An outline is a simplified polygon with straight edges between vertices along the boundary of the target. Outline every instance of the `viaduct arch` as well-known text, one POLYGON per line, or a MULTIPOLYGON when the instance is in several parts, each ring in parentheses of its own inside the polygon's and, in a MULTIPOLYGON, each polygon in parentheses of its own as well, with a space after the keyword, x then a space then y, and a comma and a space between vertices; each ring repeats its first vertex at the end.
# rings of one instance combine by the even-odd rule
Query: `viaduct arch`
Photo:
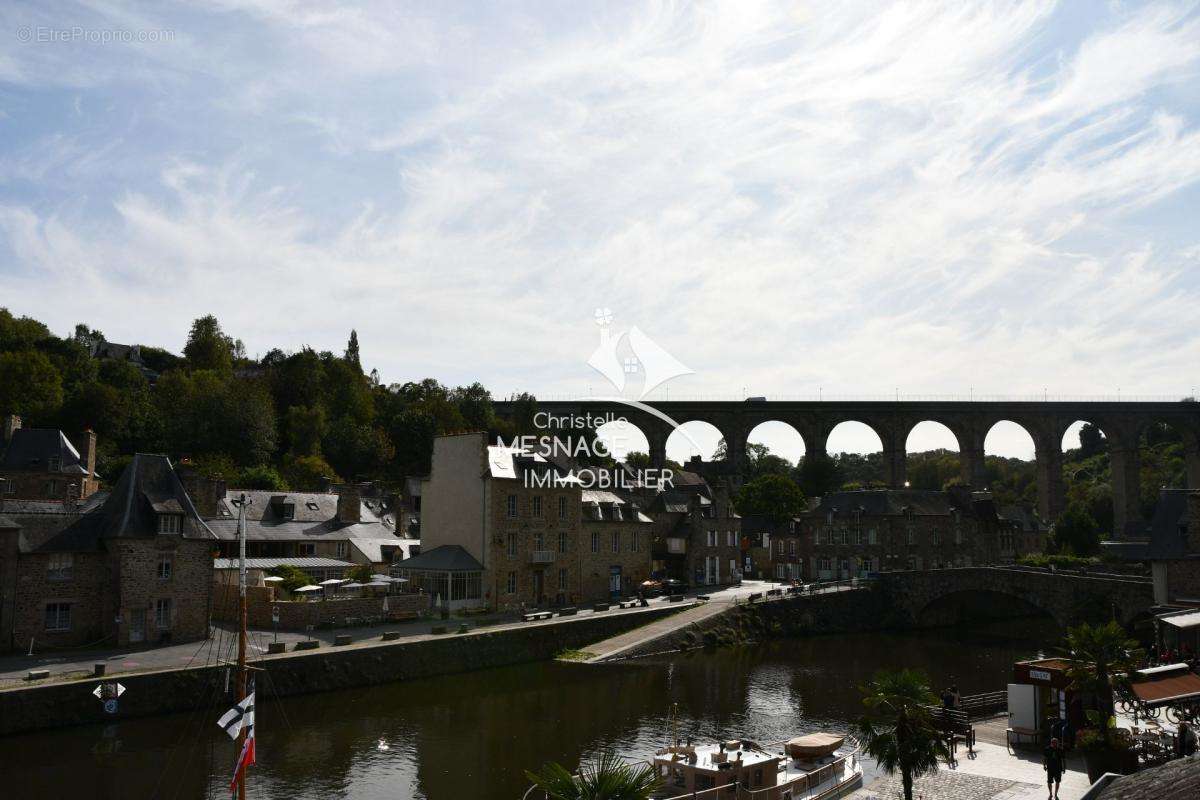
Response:
MULTIPOLYGON (((985 486, 984 441, 993 424, 1007 420, 1024 427, 1034 441, 1039 511, 1046 520, 1056 518, 1066 505, 1062 476, 1062 439, 1068 428, 1078 420, 1091 422, 1102 430, 1107 438, 1112 474, 1115 537, 1136 535, 1140 527, 1137 511, 1140 490, 1139 437, 1148 425, 1161 422, 1173 426, 1184 438, 1188 488, 1200 489, 1200 402, 1012 401, 669 401, 644 401, 644 405, 680 424, 692 421, 708 422, 721 432, 727 446, 723 470, 736 476, 745 460, 747 437, 760 422, 784 421, 801 435, 808 457, 825 457, 828 435, 840 422, 859 421, 874 430, 882 442, 885 480, 890 486, 903 487, 906 477, 906 442, 910 431, 923 420, 943 423, 958 440, 962 479, 975 486, 985 486)), ((555 414, 612 414, 634 423, 647 437, 652 464, 661 465, 666 462, 666 441, 673 427, 658 416, 630 405, 614 401, 581 399, 568 401, 538 401, 538 409, 555 414)), ((504 417, 514 412, 509 402, 496 402, 496 412, 504 417)))

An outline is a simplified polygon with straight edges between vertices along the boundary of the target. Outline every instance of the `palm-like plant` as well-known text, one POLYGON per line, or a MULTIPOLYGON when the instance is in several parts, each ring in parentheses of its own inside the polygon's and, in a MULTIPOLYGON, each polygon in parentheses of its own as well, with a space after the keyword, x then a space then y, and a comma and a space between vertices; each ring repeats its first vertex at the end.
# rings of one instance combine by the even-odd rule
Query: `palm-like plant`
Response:
POLYGON ((1067 674, 1076 688, 1093 694, 1102 720, 1100 727, 1101 735, 1107 742, 1108 722, 1112 718, 1114 706, 1113 689, 1115 684, 1127 680, 1127 676, 1139 667, 1144 659, 1144 652, 1135 640, 1129 639, 1120 625, 1114 620, 1104 625, 1094 627, 1085 623, 1068 630, 1063 650, 1064 659, 1067 663, 1067 674))
POLYGON ((560 764, 554 762, 546 763, 538 773, 526 771, 526 776, 552 800, 647 800, 660 785, 661 781, 654 767, 648 764, 634 765, 623 762, 616 754, 607 751, 600 754, 592 763, 581 766, 578 774, 574 775, 560 764))
POLYGON ((936 770, 939 758, 949 759, 947 744, 933 722, 929 707, 937 701, 924 674, 916 670, 903 670, 895 672, 880 671, 862 690, 868 714, 859 721, 857 729, 862 738, 864 751, 875 759, 881 769, 888 774, 901 773, 905 800, 912 800, 913 783, 916 778, 936 770))

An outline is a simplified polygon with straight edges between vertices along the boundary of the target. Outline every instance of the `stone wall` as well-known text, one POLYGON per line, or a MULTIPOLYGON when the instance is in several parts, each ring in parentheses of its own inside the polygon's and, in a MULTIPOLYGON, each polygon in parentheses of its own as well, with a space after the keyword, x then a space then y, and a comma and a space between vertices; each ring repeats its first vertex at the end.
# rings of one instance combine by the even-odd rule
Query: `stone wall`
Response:
POLYGON ((16 569, 12 616, 13 634, 12 649, 27 652, 32 638, 35 652, 45 648, 75 647, 96 643, 112 632, 113 625, 104 602, 108 580, 108 556, 102 552, 52 553, 21 554, 14 562, 16 569), (51 603, 70 604, 70 629, 65 631, 46 631, 45 626, 46 607, 51 603), (52 576, 49 570, 51 558, 71 557, 70 577, 62 578, 52 576))
MULTIPOLYGON (((319 692, 423 678, 548 659, 565 649, 578 649, 674 613, 678 609, 667 606, 634 613, 589 615, 547 624, 536 624, 500 630, 480 629, 465 635, 450 634, 382 644, 323 649, 255 659, 255 666, 268 670, 270 680, 259 684, 282 696, 319 692)), ((126 689, 119 702, 119 714, 108 715, 92 693, 99 681, 91 679, 0 690, 0 736, 47 728, 113 722, 122 719, 212 707, 214 721, 233 700, 225 691, 227 666, 208 666, 117 676, 126 689)))
POLYGON ((578 567, 582 601, 586 602, 610 599, 610 573, 615 566, 621 571, 621 595, 630 596, 636 594, 638 585, 649 578, 653 535, 653 524, 633 521, 602 521, 585 519, 583 523, 578 567), (592 551, 592 534, 596 535, 596 552, 592 551), (613 535, 617 536, 615 552, 613 545, 613 535), (635 536, 637 545, 634 550, 635 536))
MULTIPOLYGON (((272 610, 279 609, 278 628, 282 630, 304 630, 311 626, 318 628, 346 626, 347 620, 386 619, 396 621, 415 618, 430 607, 430 597, 425 594, 388 595, 388 611, 384 613, 382 596, 351 597, 306 601, 277 601, 273 599, 274 591, 268 587, 247 587, 247 612, 248 626, 254 628, 272 628, 273 624, 272 610)), ((235 586, 227 591, 225 586, 219 586, 214 597, 213 618, 224 621, 236 622, 240 600, 235 586)))
POLYGON ((211 542, 170 535, 162 535, 151 538, 143 537, 113 540, 109 546, 110 566, 113 575, 119 576, 118 608, 123 623, 118 626, 117 642, 122 645, 133 642, 131 620, 137 615, 144 615, 145 641, 154 642, 166 639, 177 642, 204 638, 207 634, 212 595, 212 570, 211 542), (157 620, 156 609, 159 601, 169 601, 169 619, 157 620), (165 559, 170 563, 169 574, 164 579, 159 570, 160 562, 165 559))

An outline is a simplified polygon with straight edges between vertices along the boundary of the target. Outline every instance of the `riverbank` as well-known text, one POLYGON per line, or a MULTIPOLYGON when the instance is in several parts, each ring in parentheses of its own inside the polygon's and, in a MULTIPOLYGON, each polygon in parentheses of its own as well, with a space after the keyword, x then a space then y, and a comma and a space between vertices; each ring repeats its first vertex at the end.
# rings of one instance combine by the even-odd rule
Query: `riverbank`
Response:
MULTIPOLYGON (((345 646, 258 656, 251 661, 260 687, 277 697, 329 691, 452 674, 551 659, 564 649, 576 649, 689 608, 690 604, 661 604, 649 608, 491 627, 458 634, 423 634, 396 641, 357 642, 345 646)), ((231 670, 227 661, 210 663, 204 665, 123 673, 111 678, 86 678, 0 689, 0 736, 49 728, 105 722, 203 708, 230 696, 231 670), (119 681, 124 688, 113 713, 92 693, 104 681, 119 681)))

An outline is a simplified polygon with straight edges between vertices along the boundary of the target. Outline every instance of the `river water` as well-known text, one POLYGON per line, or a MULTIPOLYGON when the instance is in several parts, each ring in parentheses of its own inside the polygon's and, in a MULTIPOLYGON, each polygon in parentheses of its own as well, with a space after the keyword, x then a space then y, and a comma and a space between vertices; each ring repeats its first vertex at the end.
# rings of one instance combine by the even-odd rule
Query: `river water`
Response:
MULTIPOLYGON (((1040 620, 1011 620, 967 633, 952 630, 903 634, 856 634, 783 641, 712 652, 698 652, 599 667, 564 663, 539 663, 333 693, 277 699, 261 688, 258 694, 258 766, 251 769, 248 798, 403 800, 407 798, 516 800, 528 785, 522 771, 553 759, 570 766, 606 747, 646 755, 669 740, 671 707, 677 706, 681 735, 726 738, 744 736, 768 743, 819 729, 845 731, 862 710, 858 688, 879 668, 918 667, 927 671, 937 689, 955 681, 963 694, 1004 689, 1014 660, 1035 656, 1058 639, 1052 625, 1040 620)), ((225 708, 0 739, 0 775, 13 798, 224 798, 235 755, 233 743, 214 723, 225 708)))

